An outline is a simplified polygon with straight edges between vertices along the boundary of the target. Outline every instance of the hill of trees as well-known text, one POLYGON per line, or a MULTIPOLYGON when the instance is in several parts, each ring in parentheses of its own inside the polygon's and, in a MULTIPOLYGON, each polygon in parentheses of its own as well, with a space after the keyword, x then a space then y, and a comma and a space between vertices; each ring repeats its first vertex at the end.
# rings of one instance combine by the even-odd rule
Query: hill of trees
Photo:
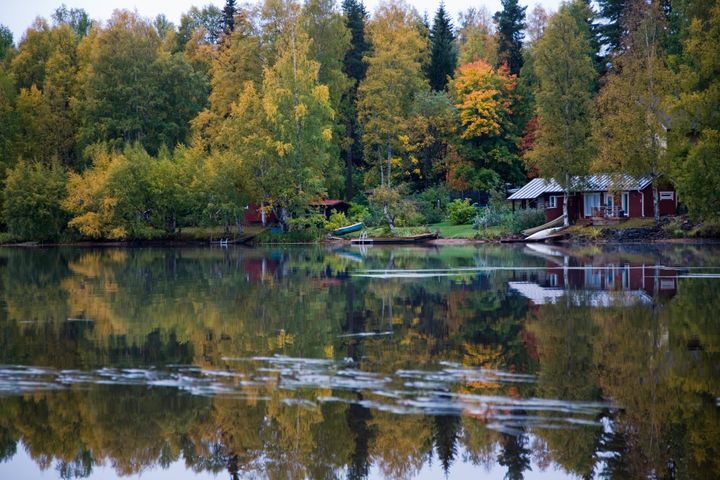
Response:
POLYGON ((243 8, 228 0, 223 10, 210 5, 191 8, 176 26, 163 15, 150 19, 119 9, 107 21, 94 21, 81 9, 58 8, 49 19, 37 18, 16 45, 8 28, 0 25, 0 227, 9 238, 50 241, 81 238, 116 239, 171 237, 184 227, 207 225, 240 225, 246 206, 252 203, 275 213, 285 231, 307 229, 318 221, 307 205, 326 196, 352 201, 375 222, 402 225, 433 223, 444 217, 448 198, 477 190, 504 193, 507 184, 521 184, 531 175, 563 177, 594 171, 652 174, 656 182, 672 182, 693 217, 715 221, 720 213, 720 56, 720 0, 599 0, 595 11, 585 0, 563 3, 555 14, 537 6, 529 11, 515 0, 503 0, 500 12, 469 8, 455 24, 441 4, 430 22, 403 0, 388 0, 370 14, 359 0, 344 0, 341 6, 330 0, 267 0, 243 8))

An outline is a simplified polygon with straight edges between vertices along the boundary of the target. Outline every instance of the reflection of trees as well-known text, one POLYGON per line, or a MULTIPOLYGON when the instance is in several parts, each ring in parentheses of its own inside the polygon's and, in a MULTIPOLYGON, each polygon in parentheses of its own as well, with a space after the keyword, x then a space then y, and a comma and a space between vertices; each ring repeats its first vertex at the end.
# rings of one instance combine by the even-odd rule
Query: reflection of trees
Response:
POLYGON ((498 456, 498 463, 503 466, 507 467, 507 472, 504 479, 511 480, 522 480, 524 477, 523 472, 530 470, 530 451, 527 447, 527 437, 522 432, 518 434, 503 434, 501 442, 501 450, 498 456))
MULTIPOLYGON (((272 477, 332 478, 345 471, 350 478, 365 478, 373 461, 391 478, 412 476, 433 453, 446 470, 462 451, 465 460, 481 466, 499 462, 507 468, 508 478, 521 478, 534 448, 544 466, 549 458, 577 476, 590 476, 600 451, 619 454, 602 456, 606 475, 615 478, 662 477, 670 460, 686 478, 720 477, 720 414, 714 400, 720 396, 720 330, 714 316, 720 306, 718 283, 707 280, 682 280, 677 296, 665 303, 647 307, 589 309, 561 304, 540 306, 529 313, 526 301, 506 289, 507 272, 494 272, 417 280, 356 278, 348 274, 357 264, 319 248, 270 250, 76 250, 0 251, 0 363, 82 368, 188 364, 253 373, 254 362, 227 362, 224 357, 268 356, 277 353, 300 357, 354 358, 354 368, 390 373, 402 368, 434 368, 439 361, 537 374, 537 382, 518 385, 474 381, 455 386, 453 392, 577 400, 611 399, 623 409, 605 412, 608 432, 594 426, 557 430, 527 423, 516 436, 487 429, 484 417, 394 415, 354 403, 316 402, 317 397, 337 394, 328 390, 281 390, 276 384, 237 386, 244 399, 187 396, 170 389, 98 386, 0 399, 0 459, 13 456, 19 439, 43 468, 55 463, 62 477, 83 477, 97 464, 111 465, 122 474, 183 460, 192 468, 239 475, 264 473, 272 477), (393 335, 363 338, 340 335, 387 330, 393 335)), ((442 249, 425 256, 403 248, 392 252, 393 269, 439 268, 528 263, 516 250, 493 246, 486 249, 442 249)), ((384 268, 390 260, 390 250, 371 249, 362 268, 384 268)), ((661 254, 692 263, 700 251, 661 254)), ((347 401, 364 401, 368 392, 342 393, 347 401)))
MULTIPOLYGON (((569 308, 561 303, 546 305, 535 314, 529 326, 529 330, 538 340, 537 348, 541 367, 539 371, 536 395, 542 398, 585 401, 601 399, 596 370, 593 360, 593 346, 597 340, 598 329, 591 319, 591 307, 579 307, 569 308)), ((592 474, 595 462, 595 455, 601 430, 598 426, 566 429, 536 429, 536 433, 545 441, 552 454, 552 459, 568 471, 586 478, 592 474)))

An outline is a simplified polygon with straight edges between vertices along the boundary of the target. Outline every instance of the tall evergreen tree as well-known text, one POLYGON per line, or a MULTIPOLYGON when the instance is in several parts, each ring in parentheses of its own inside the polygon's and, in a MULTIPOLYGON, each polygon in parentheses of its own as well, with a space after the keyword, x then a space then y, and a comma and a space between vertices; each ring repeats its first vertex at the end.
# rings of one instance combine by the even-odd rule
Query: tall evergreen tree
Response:
POLYGON ((344 145, 345 163, 346 168, 345 195, 347 200, 351 200, 353 195, 353 168, 362 158, 363 150, 358 126, 357 113, 357 93, 360 82, 364 80, 367 70, 367 64, 364 59, 370 48, 370 44, 366 38, 365 31, 367 12, 362 2, 358 0, 344 0, 342 4, 346 26, 350 32, 350 48, 346 51, 343 61, 343 71, 352 83, 345 93, 341 106, 346 128, 345 135, 346 144, 344 145))
POLYGON ((234 18, 237 11, 236 2, 235 0, 226 0, 225 8, 224 6, 223 11, 223 32, 227 35, 234 31, 235 23, 234 18))
POLYGON ((519 6, 518 0, 502 0, 503 10, 495 13, 494 20, 497 26, 498 42, 498 65, 507 64, 509 70, 511 74, 518 75, 523 64, 522 49, 524 35, 523 31, 525 27, 525 12, 527 7, 523 7, 519 6))
POLYGON ((625 23, 625 18, 630 0, 598 0, 598 12, 603 21, 599 28, 603 45, 607 49, 607 53, 611 54, 619 51, 622 45, 623 37, 623 30, 625 23))
POLYGON ((433 90, 440 91, 444 90, 448 81, 448 77, 453 75, 457 64, 457 52, 455 42, 455 36, 452 24, 442 2, 436 13, 430 34, 431 54, 431 59, 428 71, 428 78, 430 85, 433 90))

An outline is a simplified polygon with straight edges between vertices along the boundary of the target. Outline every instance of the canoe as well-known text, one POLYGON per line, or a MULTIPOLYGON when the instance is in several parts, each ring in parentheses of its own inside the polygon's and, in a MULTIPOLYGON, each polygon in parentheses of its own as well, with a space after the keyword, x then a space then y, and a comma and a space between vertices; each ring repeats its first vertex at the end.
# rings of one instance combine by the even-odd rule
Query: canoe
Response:
POLYGON ((339 236, 344 235, 348 233, 354 232, 362 229, 364 225, 362 222, 359 222, 354 224, 342 227, 337 229, 333 231, 333 234, 339 236))
POLYGON ((524 230, 522 232, 523 235, 528 236, 532 235, 538 232, 550 228, 563 226, 564 222, 565 215, 561 215, 561 216, 557 218, 539 226, 524 230))
POLYGON ((566 227, 555 227, 553 228, 548 228, 537 232, 525 238, 525 241, 542 241, 556 233, 565 228, 566 227))
POLYGON ((351 239, 351 243, 355 243, 390 244, 405 244, 420 243, 438 238, 438 232, 428 233, 404 237, 372 237, 351 239))

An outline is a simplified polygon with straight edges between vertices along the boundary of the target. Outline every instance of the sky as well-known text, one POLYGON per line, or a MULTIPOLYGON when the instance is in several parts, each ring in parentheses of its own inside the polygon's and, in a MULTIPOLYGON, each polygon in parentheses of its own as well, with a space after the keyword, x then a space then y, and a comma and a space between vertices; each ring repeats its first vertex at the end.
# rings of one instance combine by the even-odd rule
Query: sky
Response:
MULTIPOLYGON (((153 18, 162 12, 173 22, 177 25, 183 12, 187 11, 193 5, 200 6, 212 3, 222 8, 226 0, 0 0, 0 23, 8 26, 13 33, 16 45, 20 40, 23 33, 37 16, 48 18, 57 7, 64 3, 70 8, 84 8, 93 20, 105 20, 109 18, 113 10, 118 8, 136 10, 143 16, 153 18)), ((491 14, 500 9, 500 0, 445 0, 446 9, 456 18, 459 11, 464 10, 472 6, 478 8, 484 5, 491 14)), ((406 0, 411 4, 421 13, 426 12, 430 18, 439 5, 440 0, 406 0)), ((529 5, 542 4, 547 10, 556 11, 561 0, 520 0, 521 5, 529 5)), ((381 0, 365 0, 364 2, 370 13, 381 0)), ((240 0, 238 4, 244 3, 240 0)))

